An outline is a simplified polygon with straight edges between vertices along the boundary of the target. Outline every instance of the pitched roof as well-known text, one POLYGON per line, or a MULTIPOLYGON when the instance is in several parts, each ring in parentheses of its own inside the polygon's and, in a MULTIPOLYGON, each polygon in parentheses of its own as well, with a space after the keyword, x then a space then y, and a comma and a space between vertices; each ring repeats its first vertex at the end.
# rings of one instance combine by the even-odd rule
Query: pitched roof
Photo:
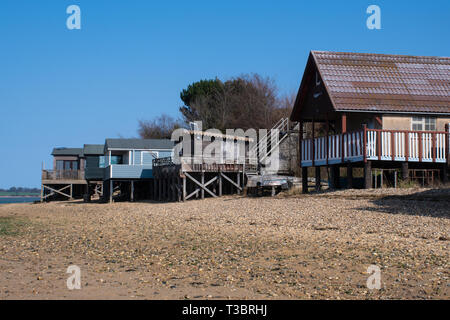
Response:
POLYGON ((83 149, 81 148, 71 148, 59 147, 53 149, 52 154, 54 156, 82 156, 83 154, 83 149))
POLYGON ((100 155, 104 154, 104 145, 92 144, 85 144, 83 150, 83 154, 86 155, 100 155))
POLYGON ((105 148, 108 149, 123 149, 127 150, 134 149, 141 149, 145 150, 154 149, 172 149, 174 146, 174 142, 168 139, 106 139, 105 148))
MULTIPOLYGON (((419 113, 435 113, 450 114, 450 57, 435 57, 356 53, 346 53, 319 51, 312 51, 308 63, 315 63, 334 107, 335 111, 361 111, 384 112, 419 113)), ((302 99, 297 99, 294 109, 298 108, 297 104, 302 99)), ((306 83, 302 83, 299 93, 306 83)))

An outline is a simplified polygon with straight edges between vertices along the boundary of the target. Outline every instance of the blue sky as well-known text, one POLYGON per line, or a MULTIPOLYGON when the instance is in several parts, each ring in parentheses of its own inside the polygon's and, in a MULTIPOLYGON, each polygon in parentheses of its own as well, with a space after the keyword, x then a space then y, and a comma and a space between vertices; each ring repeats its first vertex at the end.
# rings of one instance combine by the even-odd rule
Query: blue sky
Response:
POLYGON ((51 165, 51 151, 54 146, 78 147, 86 143, 103 143, 106 137, 136 137, 138 119, 150 119, 162 113, 177 116, 180 104, 179 92, 189 84, 197 80, 218 77, 222 79, 253 72, 274 78, 283 93, 289 93, 298 89, 309 50, 347 51, 420 55, 450 56, 450 0, 420 1, 264 1, 215 1, 87 0, 83 1, 47 0, 1 0, 0 6, 0 188, 15 186, 39 187, 41 162, 51 165), (368 30, 366 26, 366 9, 371 3, 381 7, 381 30, 368 30), (68 30, 66 26, 66 8, 74 3, 81 8, 81 30, 68 30))

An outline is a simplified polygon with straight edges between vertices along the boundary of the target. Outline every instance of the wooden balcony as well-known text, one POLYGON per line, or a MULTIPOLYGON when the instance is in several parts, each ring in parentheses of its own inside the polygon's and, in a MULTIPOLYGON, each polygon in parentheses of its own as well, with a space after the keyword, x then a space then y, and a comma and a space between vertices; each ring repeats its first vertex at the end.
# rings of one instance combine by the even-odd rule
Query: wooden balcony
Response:
POLYGON ((42 181, 49 181, 53 183, 57 183, 59 182, 63 183, 67 183, 67 181, 79 181, 85 183, 85 180, 84 171, 80 170, 42 170, 42 181))
POLYGON ((301 167, 320 166, 351 162, 367 161, 367 160, 390 161, 422 162, 435 163, 447 163, 449 159, 450 132, 425 131, 386 130, 370 129, 364 128, 364 130, 304 140, 301 141, 301 167))

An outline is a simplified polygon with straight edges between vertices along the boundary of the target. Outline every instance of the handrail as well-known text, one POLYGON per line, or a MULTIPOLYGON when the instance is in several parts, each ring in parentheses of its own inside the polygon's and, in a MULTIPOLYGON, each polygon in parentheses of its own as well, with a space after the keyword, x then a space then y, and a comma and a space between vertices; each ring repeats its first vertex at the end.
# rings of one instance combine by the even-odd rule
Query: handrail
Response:
POLYGON ((42 170, 42 180, 83 180, 85 179, 83 170, 42 170))
POLYGON ((301 145, 302 165, 327 165, 330 163, 343 163, 349 161, 366 161, 370 160, 387 161, 408 161, 438 163, 449 162, 450 154, 449 148, 450 142, 450 131, 447 126, 445 131, 428 131, 377 129, 369 129, 363 126, 363 130, 361 130, 307 139, 303 139, 301 145))

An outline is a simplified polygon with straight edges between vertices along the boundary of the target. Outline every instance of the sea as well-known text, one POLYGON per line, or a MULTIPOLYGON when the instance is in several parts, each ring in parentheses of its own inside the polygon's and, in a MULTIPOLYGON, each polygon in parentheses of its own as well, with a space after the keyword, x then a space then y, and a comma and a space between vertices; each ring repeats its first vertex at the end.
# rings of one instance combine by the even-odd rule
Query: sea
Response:
POLYGON ((0 197, 0 204, 19 203, 31 203, 35 201, 39 201, 40 199, 40 197, 0 197))

